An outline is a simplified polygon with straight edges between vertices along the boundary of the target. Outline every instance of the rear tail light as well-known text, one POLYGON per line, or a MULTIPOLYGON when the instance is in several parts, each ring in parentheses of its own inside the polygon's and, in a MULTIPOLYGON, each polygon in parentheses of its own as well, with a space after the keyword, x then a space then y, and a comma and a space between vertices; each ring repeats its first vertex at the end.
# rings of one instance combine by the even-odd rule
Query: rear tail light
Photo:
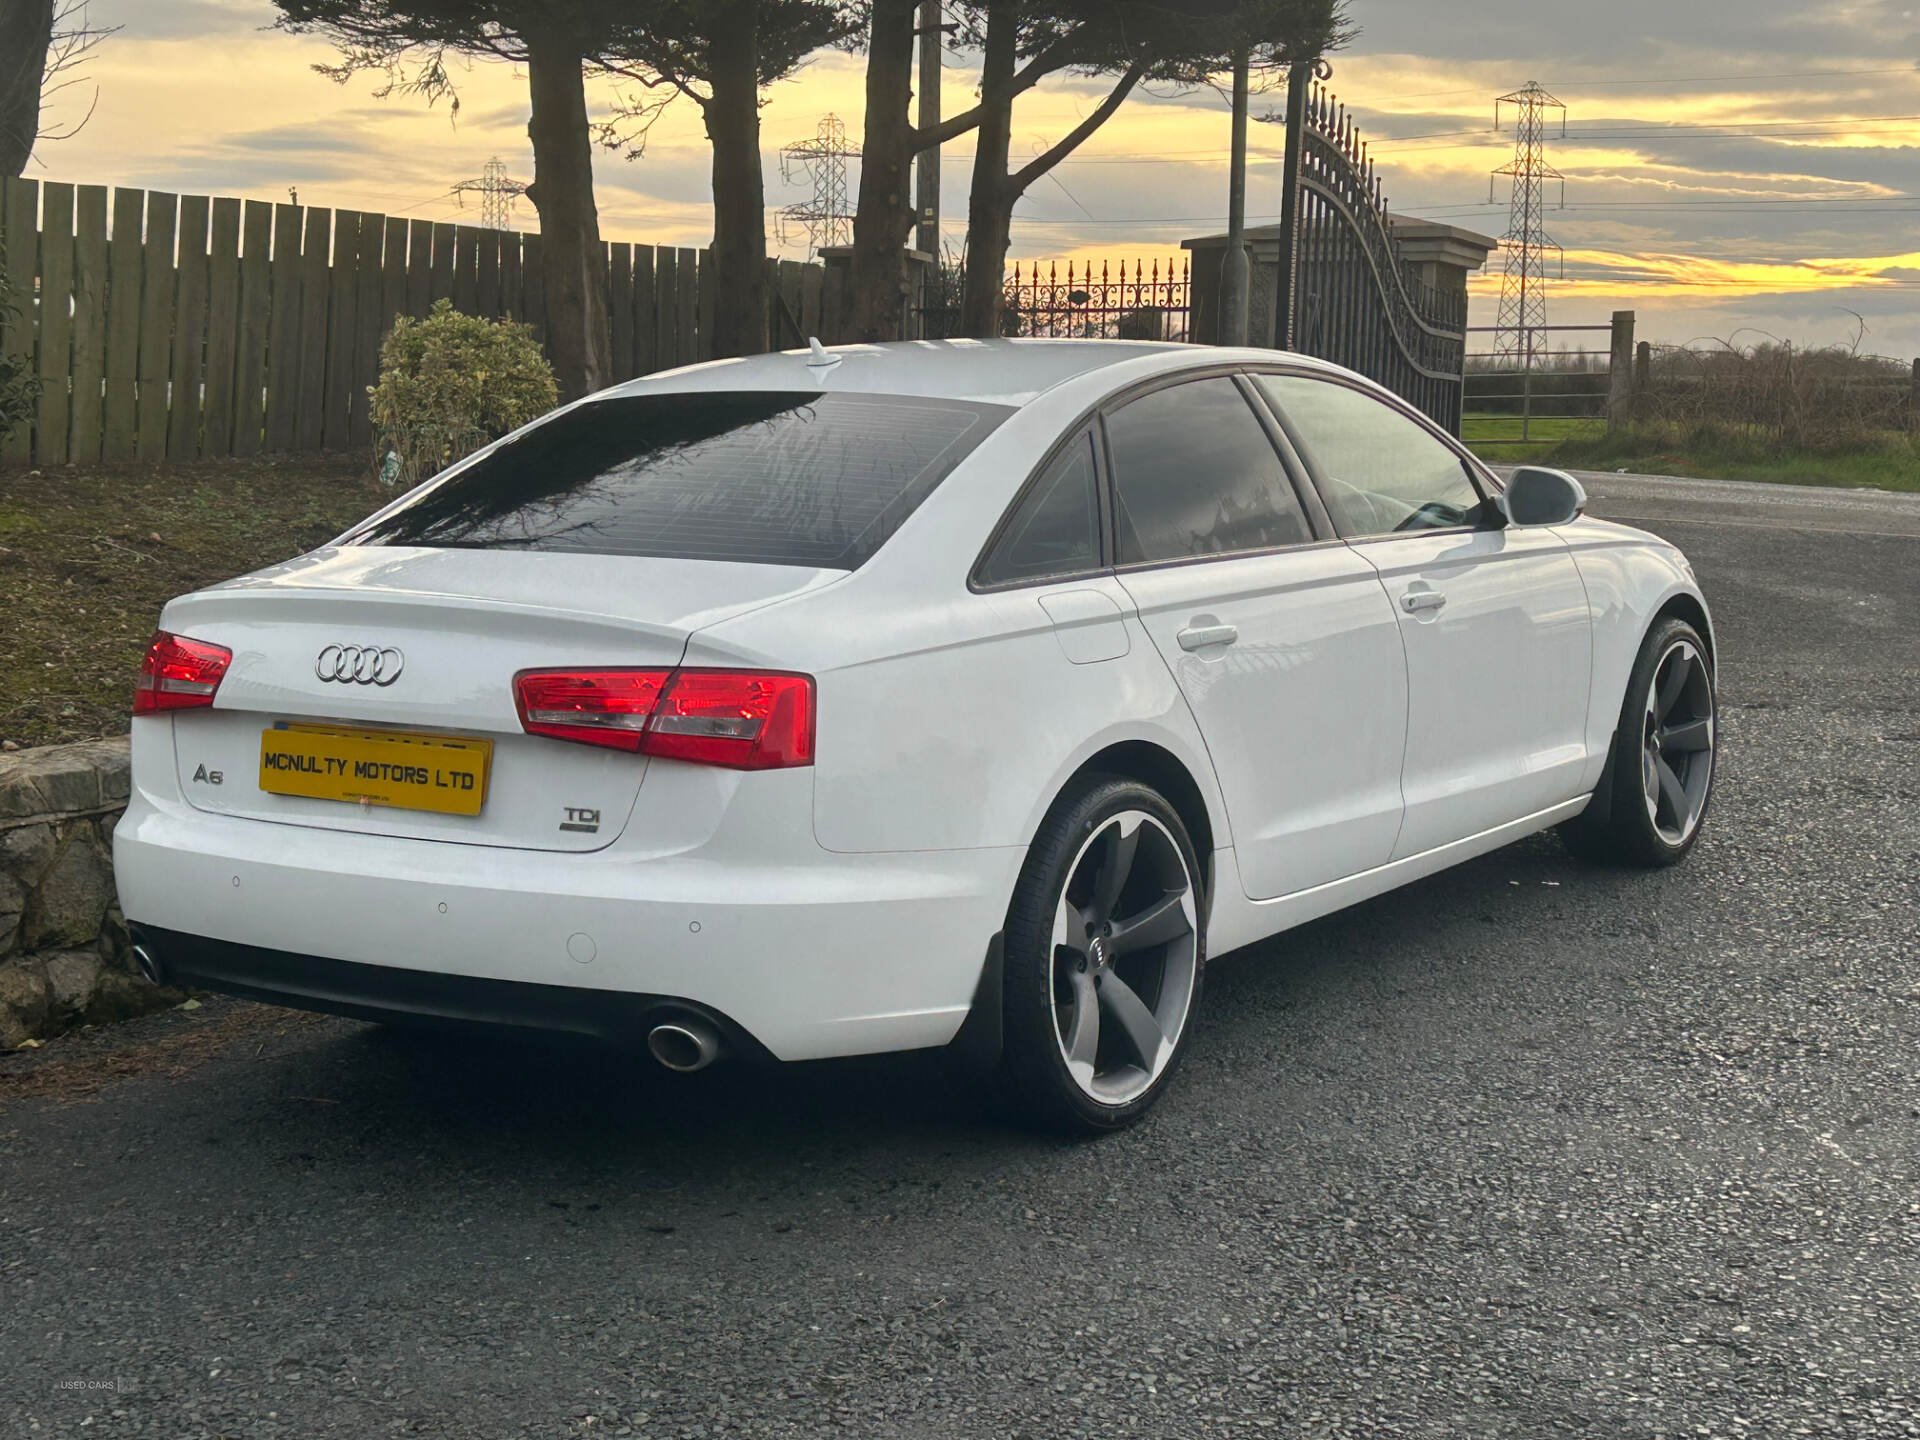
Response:
POLYGON ((681 670, 546 670, 521 672, 515 679, 516 698, 524 730, 530 733, 663 757, 740 769, 762 769, 809 765, 813 763, 814 687, 811 677, 793 674, 721 669, 681 670))
POLYGON ((812 680, 807 676, 724 670, 683 670, 675 673, 656 710, 642 749, 651 754, 743 769, 759 769, 806 765, 813 762, 814 698, 812 680))
POLYGON ((515 677, 516 697, 523 728, 529 733, 630 751, 640 751, 646 727, 671 672, 663 670, 594 670, 590 671, 526 671, 515 677))
POLYGON ((210 707, 232 659, 232 652, 225 647, 156 630, 141 665, 132 708, 133 715, 190 708, 210 707))

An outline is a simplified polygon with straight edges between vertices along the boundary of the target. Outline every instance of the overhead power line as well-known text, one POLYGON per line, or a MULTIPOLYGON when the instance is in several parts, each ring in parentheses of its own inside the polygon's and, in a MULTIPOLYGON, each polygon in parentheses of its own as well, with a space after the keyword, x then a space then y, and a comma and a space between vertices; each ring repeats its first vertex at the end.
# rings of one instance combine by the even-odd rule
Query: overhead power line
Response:
MULTIPOLYGON (((1837 117, 1812 121, 1755 122, 1745 127, 1724 126, 1700 129, 1684 125, 1651 125, 1611 130, 1569 131, 1564 138, 1569 144, 1633 141, 1656 139, 1680 142, 1735 139, 1811 139, 1871 132, 1868 126, 1920 123, 1920 115, 1866 117, 1856 120, 1837 117)), ((1496 143, 1489 131, 1473 130, 1442 132, 1403 137, 1377 148, 1376 154, 1407 154, 1467 147, 1463 145, 1431 145, 1403 143, 1476 135, 1482 144, 1496 143)))
MULTIPOLYGON (((1895 67, 1842 69, 1823 69, 1755 74, 1733 72, 1696 76, 1660 77, 1632 76, 1556 82, 1556 89, 1669 85, 1737 81, 1744 82, 1812 78, 1906 74, 1920 76, 1920 66, 1909 64, 1895 67)), ((1402 100, 1441 98, 1457 95, 1485 93, 1480 86, 1457 89, 1399 95, 1402 100)))
MULTIPOLYGON (((1727 138, 1765 138, 1763 130, 1807 126, 1814 134, 1823 129, 1841 135, 1858 126, 1902 123, 1920 125, 1920 114, 1859 117, 1825 117, 1817 120, 1757 122, 1743 129, 1730 126, 1697 127, 1689 124, 1653 125, 1612 130, 1569 130, 1563 138, 1568 145, 1591 141, 1666 137, 1680 140, 1727 138)), ((1071 156, 1061 165, 1093 165, 1185 162, 1210 159, 1225 164, 1225 153, 1217 146, 1188 149, 1118 152, 1071 156)), ((1461 148, 1408 146, 1403 142, 1464 136, 1478 137, 1487 145, 1507 143, 1494 132, 1480 126, 1470 129, 1390 137, 1369 149, 1376 156, 1429 149, 1461 148)), ((1249 163, 1282 163, 1281 152, 1249 152, 1249 163)), ((974 159, 971 151, 948 151, 942 156, 945 163, 964 163, 974 159)))

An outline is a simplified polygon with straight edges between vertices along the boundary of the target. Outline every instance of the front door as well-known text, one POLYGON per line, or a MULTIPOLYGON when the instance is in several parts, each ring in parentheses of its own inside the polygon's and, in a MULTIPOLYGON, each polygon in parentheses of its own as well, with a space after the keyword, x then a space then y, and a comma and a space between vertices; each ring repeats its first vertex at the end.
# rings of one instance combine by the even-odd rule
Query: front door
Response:
POLYGON ((1266 429, 1234 379, 1222 376, 1180 383, 1132 401, 1106 417, 1118 574, 1196 717, 1221 785, 1244 889, 1252 900, 1274 899, 1386 863, 1401 823, 1400 769, 1406 731, 1405 663, 1395 617, 1373 567, 1343 543, 1316 538, 1266 429))
POLYGON ((1403 640, 1409 688, 1408 728, 1402 779, 1406 815, 1393 858, 1415 855, 1577 798, 1588 754, 1585 733, 1591 675, 1591 620, 1587 594, 1567 545, 1550 529, 1501 527, 1462 456, 1422 422, 1366 392, 1328 378, 1263 374, 1256 383, 1280 411, 1342 533, 1377 573, 1403 640))

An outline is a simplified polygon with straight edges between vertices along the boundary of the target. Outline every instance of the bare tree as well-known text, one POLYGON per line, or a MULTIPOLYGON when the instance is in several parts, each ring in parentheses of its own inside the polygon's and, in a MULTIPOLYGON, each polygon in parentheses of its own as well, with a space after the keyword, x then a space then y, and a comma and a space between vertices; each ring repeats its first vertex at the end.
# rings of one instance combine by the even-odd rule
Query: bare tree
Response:
POLYGON ((98 97, 97 88, 79 120, 48 126, 44 123, 48 105, 65 92, 87 85, 83 65, 101 41, 119 28, 90 25, 86 0, 0 0, 0 176, 20 176, 38 142, 64 140, 78 133, 90 119, 98 97))

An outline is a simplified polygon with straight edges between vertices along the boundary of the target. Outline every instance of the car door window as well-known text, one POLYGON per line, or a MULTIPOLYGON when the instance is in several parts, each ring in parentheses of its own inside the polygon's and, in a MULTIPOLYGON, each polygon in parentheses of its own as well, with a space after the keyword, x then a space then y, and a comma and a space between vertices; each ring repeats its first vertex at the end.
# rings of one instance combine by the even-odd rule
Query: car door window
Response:
POLYGON ((1318 469, 1324 501, 1343 534, 1360 537, 1472 525, 1480 518, 1483 499, 1461 457, 1413 419, 1369 394, 1336 382, 1301 376, 1265 374, 1254 376, 1256 385, 1277 407, 1295 440, 1304 448, 1318 469))
POLYGON ((1099 532, 1094 454, 1091 432, 1082 432, 1055 456, 1018 506, 978 574, 979 583, 990 586, 1074 575, 1099 568, 1099 532))
POLYGON ((1271 439, 1236 384, 1230 377, 1212 377, 1157 390, 1118 409, 1107 418, 1106 427, 1116 500, 1116 559, 1120 564, 1160 562, 1265 549, 1310 542, 1314 537, 1271 439))

